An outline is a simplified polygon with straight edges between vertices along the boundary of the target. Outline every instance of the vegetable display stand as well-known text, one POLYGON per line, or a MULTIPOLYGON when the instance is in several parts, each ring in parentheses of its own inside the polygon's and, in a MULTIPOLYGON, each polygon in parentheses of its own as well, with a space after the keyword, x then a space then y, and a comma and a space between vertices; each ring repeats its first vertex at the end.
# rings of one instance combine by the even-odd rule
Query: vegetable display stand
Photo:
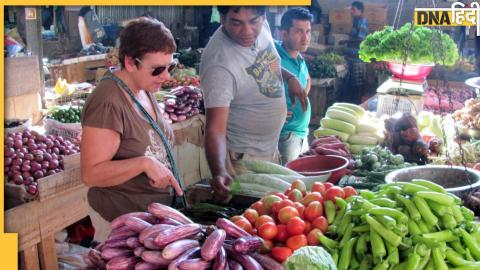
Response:
POLYGON ((55 233, 80 220, 87 216, 87 200, 86 196, 88 188, 84 186, 76 186, 63 191, 42 201, 35 201, 23 204, 14 208, 5 211, 5 231, 9 233, 18 233, 18 249, 20 253, 20 264, 19 269, 44 269, 53 270, 58 269, 58 261, 56 251, 54 236, 55 233))
POLYGON ((83 186, 80 174, 80 153, 63 156, 64 167, 64 171, 38 179, 38 192, 34 195, 28 193, 24 185, 19 185, 9 182, 5 184, 5 209, 9 209, 16 206, 36 200, 42 201, 55 196, 59 193, 72 188, 83 186))
POLYGON ((204 148, 205 122, 205 115, 197 115, 184 121, 172 124, 175 140, 173 148, 173 152, 184 186, 188 186, 194 184, 202 179, 211 178, 211 173, 208 165, 204 148))
POLYGON ((62 78, 66 79, 68 83, 79 82, 84 82, 88 80, 95 80, 95 69, 105 67, 106 54, 86 56, 62 60, 64 61, 60 64, 49 65, 48 68, 49 69, 51 78, 56 81, 58 78, 62 78))

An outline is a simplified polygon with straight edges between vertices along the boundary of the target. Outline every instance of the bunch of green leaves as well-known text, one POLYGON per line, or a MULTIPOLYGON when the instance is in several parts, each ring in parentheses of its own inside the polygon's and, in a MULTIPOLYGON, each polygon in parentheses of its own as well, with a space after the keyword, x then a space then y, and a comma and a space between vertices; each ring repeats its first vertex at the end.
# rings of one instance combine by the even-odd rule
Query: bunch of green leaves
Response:
POLYGON ((408 23, 397 30, 393 30, 391 26, 386 26, 383 31, 375 32, 367 36, 365 40, 360 45, 359 58, 365 62, 371 62, 373 58, 377 61, 386 61, 403 62, 406 51, 408 64, 429 64, 434 63, 449 66, 454 65, 459 56, 457 47, 453 40, 446 34, 440 32, 441 38, 441 44, 438 38, 439 33, 425 27, 415 27, 409 39, 411 25, 408 23), (443 46, 443 50, 439 49, 439 46, 443 46))
POLYGON ((343 64, 345 61, 344 57, 332 52, 322 53, 317 56, 311 61, 307 61, 307 65, 309 70, 310 76, 314 78, 332 78, 337 77, 337 73, 335 65, 343 64))

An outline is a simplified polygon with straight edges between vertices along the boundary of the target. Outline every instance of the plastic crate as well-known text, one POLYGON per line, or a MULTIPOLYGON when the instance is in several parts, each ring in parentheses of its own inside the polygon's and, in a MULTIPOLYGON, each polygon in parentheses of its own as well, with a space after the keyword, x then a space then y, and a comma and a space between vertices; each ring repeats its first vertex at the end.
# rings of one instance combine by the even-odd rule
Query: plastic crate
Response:
POLYGON ((398 112, 406 113, 410 113, 413 115, 418 115, 423 109, 424 100, 423 96, 417 95, 411 95, 407 96, 387 94, 383 94, 379 93, 378 95, 377 114, 378 118, 383 115, 392 115, 398 112))

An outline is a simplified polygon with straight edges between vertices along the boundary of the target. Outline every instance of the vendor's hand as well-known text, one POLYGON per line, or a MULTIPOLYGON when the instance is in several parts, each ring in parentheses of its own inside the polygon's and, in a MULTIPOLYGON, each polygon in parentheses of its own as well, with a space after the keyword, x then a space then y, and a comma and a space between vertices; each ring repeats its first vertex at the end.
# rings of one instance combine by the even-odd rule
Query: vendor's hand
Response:
POLYGON ((230 191, 231 193, 231 185, 232 181, 233 181, 231 176, 227 174, 223 174, 225 175, 219 175, 210 180, 210 186, 212 187, 213 191, 213 197, 214 201, 219 202, 228 202, 231 198, 230 191))
POLYGON ((288 89, 289 97, 293 106, 295 106, 295 101, 296 103, 295 97, 297 97, 298 98, 300 102, 302 107, 302 111, 305 112, 307 108, 307 98, 305 90, 303 89, 296 77, 292 77, 288 79, 288 89))
POLYGON ((176 194, 180 196, 183 195, 183 191, 171 171, 163 164, 153 157, 146 157, 146 165, 145 172, 149 180, 150 185, 156 188, 164 189, 168 187, 168 186, 172 186, 175 190, 176 194))

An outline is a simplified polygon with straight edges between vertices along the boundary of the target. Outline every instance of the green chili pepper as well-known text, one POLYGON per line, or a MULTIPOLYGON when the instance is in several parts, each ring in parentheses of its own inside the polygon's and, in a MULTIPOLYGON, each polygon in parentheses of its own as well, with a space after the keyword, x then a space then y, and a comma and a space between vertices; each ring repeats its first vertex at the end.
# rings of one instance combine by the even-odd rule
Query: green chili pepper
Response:
POLYGON ((410 253, 408 256, 407 264, 406 265, 405 270, 414 270, 418 269, 419 263, 420 265, 421 258, 418 254, 414 253, 410 253))
MULTIPOLYGON (((447 260, 453 265, 457 267, 468 265, 472 265, 472 261, 465 260, 462 256, 453 250, 449 248, 445 253, 446 257, 447 260)), ((480 265, 480 262, 477 263, 480 265)))
POLYGON ((397 247, 400 245, 401 241, 401 237, 392 232, 387 229, 381 224, 373 218, 369 216, 366 216, 366 220, 367 222, 371 227, 371 229, 375 230, 378 234, 382 236, 385 240, 386 241, 397 247))
POLYGON ((344 235, 347 228, 347 227, 351 225, 353 230, 353 228, 354 224, 351 222, 352 218, 352 216, 347 213, 341 221, 339 225, 338 226, 337 233, 341 236, 343 236, 344 235))
POLYGON ((368 200, 372 200, 371 199, 375 198, 375 193, 369 190, 362 190, 360 191, 360 195, 363 199, 364 198, 368 200))
POLYGON ((332 201, 328 200, 324 202, 324 205, 327 218, 328 224, 332 224, 334 221, 336 213, 336 207, 335 205, 332 201))
POLYGON ((360 264, 359 270, 370 270, 372 267, 372 259, 371 255, 368 255, 364 256, 360 264))
POLYGON ((358 239, 355 248, 355 252, 357 256, 361 257, 365 256, 365 255, 367 248, 367 234, 362 234, 358 239))
POLYGON ((413 201, 422 215, 422 216, 426 223, 430 226, 435 226, 438 222, 438 218, 431 212, 430 208, 424 199, 415 195, 414 197, 413 195, 413 201))
POLYGON ((319 234, 319 240, 322 245, 330 250, 334 250, 334 249, 338 248, 338 242, 329 238, 322 234, 319 234))
POLYGON ((385 246, 383 240, 379 234, 372 228, 370 230, 370 238, 371 248, 373 257, 373 261, 376 265, 376 263, 381 261, 386 254, 386 251, 385 246))
POLYGON ((378 206, 384 207, 395 208, 396 206, 396 202, 390 199, 386 198, 374 198, 376 199, 371 199, 370 202, 378 206))
POLYGON ((408 222, 408 229, 411 235, 418 235, 422 233, 419 228, 419 227, 416 222, 412 219, 411 218, 408 222))
POLYGON ((446 214, 450 211, 451 211, 449 207, 438 203, 433 201, 426 200, 431 209, 434 212, 439 216, 442 216, 446 214))
POLYGON ((452 214, 446 214, 441 217, 441 221, 442 221, 445 228, 448 229, 452 230, 453 229, 457 226, 457 223, 455 219, 452 214))
POLYGON ((387 246, 388 255, 386 260, 387 260, 390 265, 395 265, 399 264, 400 260, 399 257, 399 253, 398 248, 394 246, 387 242, 385 242, 386 248, 387 246))
POLYGON ((353 232, 358 233, 368 232, 370 230, 370 226, 365 224, 366 225, 361 225, 357 226, 352 229, 353 232))
POLYGON ((403 186, 403 192, 409 194, 414 194, 418 192, 425 191, 430 191, 430 189, 426 187, 419 185, 411 183, 405 183, 403 186))
POLYGON ((411 183, 426 187, 433 191, 441 193, 447 193, 443 187, 437 184, 427 180, 419 179, 413 179, 411 182, 411 183))
POLYGON ((459 240, 457 241, 453 241, 449 243, 452 248, 458 253, 462 255, 465 255, 466 253, 466 251, 459 240))
POLYGON ((396 225, 397 227, 397 223, 395 219, 388 216, 374 216, 374 218, 388 229, 392 230, 396 225))
POLYGON ((388 261, 384 260, 386 261, 381 262, 381 263, 376 265, 373 269, 374 270, 387 270, 389 267, 388 261))
POLYGON ((442 252, 441 252, 440 248, 433 248, 432 250, 432 254, 434 265, 436 270, 448 270, 448 267, 445 262, 442 256, 442 252))
POLYGON ((461 205, 460 210, 467 221, 473 221, 475 219, 475 215, 473 211, 463 206, 462 207, 461 205))
POLYGON ((418 269, 424 269, 431 260, 431 249, 428 249, 426 254, 422 259, 418 267, 418 269))
POLYGON ((374 215, 389 216, 394 218, 399 222, 397 223, 402 223, 406 224, 408 221, 408 217, 403 213, 398 210, 389 208, 381 207, 377 207, 368 210, 369 213, 374 215))
POLYGON ((465 219, 461 210, 459 206, 452 206, 450 208, 455 219, 457 223, 460 223, 465 220, 465 219))
POLYGON ((416 221, 419 221, 421 218, 420 212, 419 212, 414 203, 405 197, 401 195, 397 195, 396 199, 399 201, 406 207, 409 214, 412 219, 416 221))
POLYGON ((414 194, 424 199, 430 200, 446 206, 450 206, 454 205, 454 201, 453 197, 449 196, 448 194, 430 191, 421 191, 414 194))
POLYGON ((462 237, 466 245, 468 250, 470 250, 471 254, 476 261, 480 261, 480 248, 477 244, 472 236, 462 228, 459 229, 462 237))
POLYGON ((438 241, 446 241, 454 236, 451 230, 444 230, 444 231, 429 233, 424 234, 421 236, 428 239, 432 239, 438 241))
POLYGON ((351 262, 353 246, 354 246, 357 240, 357 238, 355 237, 350 239, 349 239, 345 246, 342 249, 339 260, 338 265, 338 270, 348 270, 350 262, 351 262))
POLYGON ((353 223, 349 223, 346 228, 344 232, 343 236, 339 244, 339 247, 342 248, 344 247, 351 238, 352 236, 352 230, 354 226, 354 224, 353 223))

